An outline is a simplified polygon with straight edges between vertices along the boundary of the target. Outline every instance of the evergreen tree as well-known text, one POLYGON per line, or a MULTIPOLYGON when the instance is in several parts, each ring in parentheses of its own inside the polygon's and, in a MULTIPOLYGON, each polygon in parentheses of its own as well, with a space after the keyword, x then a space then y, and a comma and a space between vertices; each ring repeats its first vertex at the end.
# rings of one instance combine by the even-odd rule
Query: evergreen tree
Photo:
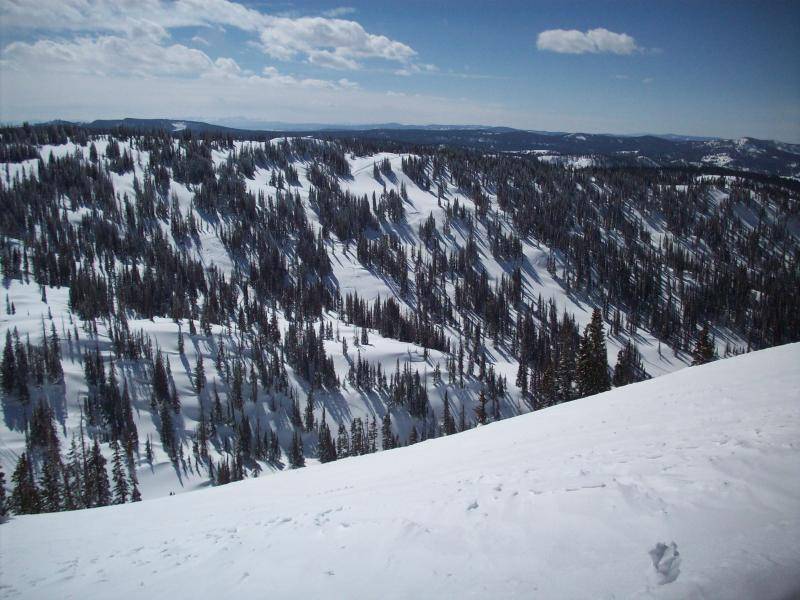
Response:
POLYGON ((590 335, 589 338, 594 369, 594 389, 593 393, 600 393, 610 390, 609 369, 602 314, 599 308, 594 308, 589 328, 590 335))
POLYGON ((136 474, 136 470, 133 464, 128 464, 129 472, 130 483, 131 493, 131 502, 138 502, 142 499, 140 491, 138 487, 138 478, 136 474))
POLYGON ((319 458, 322 463, 333 461, 337 459, 335 444, 326 420, 326 415, 324 407, 320 424, 318 438, 319 458))
POLYGON ((382 419, 382 449, 387 450, 394 447, 394 440, 392 432, 391 415, 387 409, 382 419))
POLYGON ((6 487, 5 474, 3 470, 0 464, 0 524, 6 520, 8 514, 8 510, 6 494, 6 487))
POLYGON ((28 459, 27 454, 23 452, 20 456, 11 478, 12 488, 9 504, 14 513, 19 515, 26 514, 34 514, 40 512, 41 508, 41 503, 38 491, 34 481, 32 466, 28 459))
POLYGON ((701 330, 697 338, 692 354, 692 365, 700 365, 708 363, 715 359, 716 350, 710 336, 708 324, 706 323, 701 330))
POLYGON ((84 500, 85 496, 83 458, 82 454, 78 450, 75 435, 73 434, 69 450, 67 454, 67 463, 64 472, 64 490, 70 501, 67 510, 82 508, 86 507, 84 500))
POLYGON ((337 435, 337 458, 345 458, 350 456, 350 447, 349 436, 344 424, 340 424, 337 435))
POLYGON ((92 495, 90 499, 89 505, 93 507, 100 506, 106 506, 111 504, 111 491, 106 467, 107 461, 103 456, 97 439, 95 438, 88 462, 89 476, 92 482, 91 489, 92 495))
POLYGON ((305 466, 305 460, 303 452, 303 442, 301 433, 296 429, 294 430, 291 449, 289 455, 289 462, 291 467, 295 469, 300 468, 305 466))
POLYGON ((451 413, 450 405, 448 397, 447 391, 445 391, 444 401, 443 416, 443 428, 445 435, 451 435, 456 432, 456 428, 455 421, 451 413))
POLYGON ((194 373, 194 387, 197 394, 201 393, 206 384, 206 379, 203 362, 203 358, 202 354, 198 352, 197 360, 194 373))
POLYGON ((6 330, 6 338, 2 361, 0 364, 0 375, 2 379, 1 383, 4 391, 8 393, 14 390, 16 383, 16 363, 10 330, 6 330))
POLYGON ((129 490, 128 483, 124 469, 122 457, 118 441, 112 441, 113 457, 112 468, 113 490, 113 504, 122 504, 126 502, 128 498, 129 490))
POLYGON ((310 432, 314 429, 315 420, 314 413, 314 404, 313 391, 309 390, 307 397, 306 408, 305 406, 304 425, 305 431, 310 432))
POLYGON ((43 460, 40 492, 42 508, 43 512, 56 512, 62 510, 63 506, 63 477, 62 473, 63 467, 59 454, 55 451, 48 451, 43 460))
POLYGON ((487 421, 487 417, 486 404, 487 402, 484 391, 482 388, 479 395, 478 405, 475 408, 476 419, 479 424, 485 425, 487 421))

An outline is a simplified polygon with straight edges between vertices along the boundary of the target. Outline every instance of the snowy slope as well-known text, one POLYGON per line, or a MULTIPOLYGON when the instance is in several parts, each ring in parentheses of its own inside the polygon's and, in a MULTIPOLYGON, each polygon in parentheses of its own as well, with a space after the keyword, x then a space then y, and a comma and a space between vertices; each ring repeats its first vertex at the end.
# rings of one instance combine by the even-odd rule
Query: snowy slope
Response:
POLYGON ((184 495, 86 511, 17 517, 0 527, 1 593, 6 598, 240 597, 245 598, 512 598, 789 598, 800 591, 800 343, 713 363, 407 448, 350 459, 184 495), (649 553, 658 543, 676 542, 681 562, 662 560, 659 576, 649 553))
MULTIPOLYGON (((79 430, 81 400, 87 391, 80 354, 98 346, 107 361, 111 356, 108 330, 102 322, 96 338, 85 332, 86 324, 68 309, 68 289, 47 288, 44 302, 38 285, 9 281, 3 292, 16 308, 15 315, 0 314, 0 340, 13 328, 36 343, 40 342, 43 318, 49 329, 48 315, 52 315, 62 342, 63 367, 66 375, 65 387, 56 394, 63 409, 61 446, 66 450, 71 436, 79 430), (81 330, 81 342, 66 343, 67 331, 76 326, 81 330)), ((419 371, 436 415, 441 418, 444 392, 448 392, 456 412, 472 415, 480 387, 476 381, 468 381, 464 389, 434 384, 432 373, 438 363, 447 379, 447 355, 432 350, 424 361, 422 347, 386 338, 371 330, 369 346, 353 348, 354 327, 339 324, 340 315, 328 313, 326 319, 337 324, 342 336, 352 344, 346 356, 339 342, 326 342, 326 351, 334 360, 338 376, 345 380, 349 364, 359 355, 389 372, 408 361, 419 371)), ((380 194, 385 185, 399 191, 402 185, 407 189, 406 216, 402 223, 382 223, 383 233, 397 234, 409 248, 416 248, 430 258, 417 228, 432 214, 441 230, 446 218, 434 192, 422 189, 401 170, 403 154, 383 153, 362 157, 347 155, 352 177, 340 179, 341 188, 357 195, 380 194), (387 157, 394 171, 392 178, 374 178, 373 164, 387 157)), ((132 331, 144 331, 161 348, 170 364, 183 408, 183 424, 178 426, 188 437, 197 425, 200 404, 189 379, 199 352, 204 356, 208 380, 220 382, 220 394, 227 394, 212 360, 220 337, 231 344, 230 330, 215 324, 212 338, 188 335, 188 321, 180 323, 187 349, 182 357, 177 351, 178 324, 164 317, 153 320, 129 319, 132 331)), ((151 437, 155 453, 155 468, 150 468, 141 457, 136 466, 144 499, 192 490, 207 485, 209 475, 202 467, 176 472, 162 448, 149 405, 148 378, 132 365, 118 365, 132 389, 136 425, 142 440, 151 437)), ((521 263, 526 298, 530 303, 540 295, 546 300, 553 299, 559 311, 574 315, 580 330, 589 322, 593 306, 566 292, 561 281, 545 269, 550 248, 534 239, 523 239, 521 263)), ((342 242, 333 235, 326 245, 341 296, 354 291, 367 300, 398 296, 397 284, 388 277, 366 268, 357 258, 355 244, 342 242)), ((388 409, 383 399, 346 386, 333 395, 317 394, 316 419, 321 418, 323 407, 334 423, 349 423, 351 418, 380 419, 388 409)), ((195 209, 194 215, 200 225, 199 241, 187 250, 206 267, 214 266, 229 275, 235 263, 223 245, 216 226, 195 209)), ((487 354, 497 373, 511 383, 499 409, 504 418, 530 410, 514 385, 518 364, 516 358, 487 339, 487 354)), ((689 356, 662 348, 650 331, 640 328, 635 338, 649 374, 656 376, 687 366, 689 356)), ((133 178, 143 181, 150 154, 127 141, 120 141, 120 150, 130 152, 135 162, 133 170, 122 175, 110 172, 117 198, 134 197, 133 178)), ((23 429, 10 426, 8 417, 0 423, 0 461, 6 473, 11 473, 26 443, 23 429)), ((249 412, 253 423, 274 429, 286 449, 293 433, 284 416, 285 403, 276 413, 266 410, 266 396, 249 412)), ((488 248, 486 226, 478 221, 476 228, 480 262, 493 286, 508 274, 509 265, 497 260, 488 248)), ((321 229, 318 215, 308 199, 311 186, 306 173, 307 163, 298 159, 293 165, 299 173, 299 185, 290 187, 301 198, 313 228, 321 229)), ((275 196, 277 189, 269 185, 270 169, 257 168, 254 177, 245 181, 249 192, 275 196)), ((89 154, 88 147, 72 143, 40 147, 41 157, 89 154)), ((4 185, 15 186, 17 174, 37 172, 36 159, 17 164, 0 164, 0 171, 8 171, 4 185)), ((184 213, 190 212, 193 191, 172 179, 170 190, 184 213)), ((440 238, 448 253, 466 245, 467 233, 454 226, 450 235, 440 238)), ((399 410, 392 413, 395 432, 405 441, 414 423, 399 410)), ((444 202, 458 202, 474 210, 474 203, 452 184, 446 186, 444 202)), ((608 361, 612 366, 628 335, 608 337, 608 361)), ((491 206, 507 232, 512 229, 507 217, 499 215, 496 195, 487 192, 491 206)), ((302 393, 301 404, 308 386, 290 371, 289 383, 302 393)), ((218 166, 226 162, 234 150, 214 150, 214 162, 218 166)), ((94 140, 99 155, 104 156, 108 140, 94 140)), ((454 348, 461 332, 446 328, 454 348)), ((80 211, 70 211, 65 200, 64 210, 77 222, 81 217, 80 211)), ((257 142, 235 142, 236 152, 257 142)), ((661 230, 653 230, 655 245, 660 240, 661 230)), ((280 326, 285 333, 287 321, 279 314, 280 326)), ((413 301, 397 298, 413 311, 413 301)), ((724 339, 721 335, 717 342, 722 355, 724 339)), ((315 436, 308 435, 305 444, 310 447, 315 436)), ((103 444, 104 455, 110 458, 110 448, 103 444)), ((224 456, 212 450, 214 461, 224 456)), ((168 236, 169 226, 161 223, 168 236)))

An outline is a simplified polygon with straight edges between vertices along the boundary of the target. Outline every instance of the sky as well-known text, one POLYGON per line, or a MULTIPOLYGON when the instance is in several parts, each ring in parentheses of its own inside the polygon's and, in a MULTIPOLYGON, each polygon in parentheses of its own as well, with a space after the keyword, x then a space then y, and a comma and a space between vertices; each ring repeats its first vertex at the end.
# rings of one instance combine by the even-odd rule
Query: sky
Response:
POLYGON ((672 1, 459 1, 283 2, 212 0, 0 0, 0 122, 130 117, 347 124, 383 123, 499 125, 538 130, 602 133, 671 133, 735 138, 746 136, 800 143, 800 2, 672 1))

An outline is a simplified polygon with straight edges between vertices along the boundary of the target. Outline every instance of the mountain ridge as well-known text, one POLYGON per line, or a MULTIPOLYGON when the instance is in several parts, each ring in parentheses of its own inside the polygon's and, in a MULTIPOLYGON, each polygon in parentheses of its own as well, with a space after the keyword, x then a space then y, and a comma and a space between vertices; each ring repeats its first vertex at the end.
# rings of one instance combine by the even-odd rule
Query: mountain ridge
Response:
POLYGON ((608 166, 639 166, 668 167, 681 166, 712 167, 753 172, 800 179, 800 145, 748 137, 732 139, 650 134, 636 135, 573 133, 531 131, 505 127, 414 125, 385 124, 372 126, 322 126, 311 129, 312 124, 294 129, 249 129, 198 121, 175 119, 144 119, 127 118, 98 120, 83 125, 92 130, 107 131, 120 126, 141 130, 162 130, 176 132, 186 129, 200 133, 226 133, 243 138, 256 137, 272 138, 292 135, 329 137, 346 136, 369 140, 381 140, 415 144, 457 146, 488 152, 545 152, 564 157, 567 162, 576 157, 595 157, 598 164, 608 166))

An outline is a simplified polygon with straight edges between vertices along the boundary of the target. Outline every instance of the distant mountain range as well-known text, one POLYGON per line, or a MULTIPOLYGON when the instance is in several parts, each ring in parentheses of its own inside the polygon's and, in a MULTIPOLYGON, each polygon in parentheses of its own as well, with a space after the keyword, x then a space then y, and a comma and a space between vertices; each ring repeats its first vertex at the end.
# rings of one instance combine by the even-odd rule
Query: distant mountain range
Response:
POLYGON ((548 157, 588 157, 593 160, 580 163, 601 166, 686 166, 713 167, 769 174, 800 179, 800 145, 753 138, 725 139, 671 134, 650 135, 593 134, 520 130, 507 127, 487 127, 476 125, 429 125, 423 126, 389 123, 370 125, 331 125, 319 123, 292 124, 274 121, 258 121, 239 118, 226 119, 218 123, 176 119, 126 119, 98 120, 82 125, 95 129, 105 130, 121 126, 143 130, 162 129, 174 132, 188 130, 196 132, 229 133, 237 137, 266 138, 287 135, 316 135, 320 137, 352 137, 426 145, 444 145, 473 148, 491 152, 533 153, 548 157))

